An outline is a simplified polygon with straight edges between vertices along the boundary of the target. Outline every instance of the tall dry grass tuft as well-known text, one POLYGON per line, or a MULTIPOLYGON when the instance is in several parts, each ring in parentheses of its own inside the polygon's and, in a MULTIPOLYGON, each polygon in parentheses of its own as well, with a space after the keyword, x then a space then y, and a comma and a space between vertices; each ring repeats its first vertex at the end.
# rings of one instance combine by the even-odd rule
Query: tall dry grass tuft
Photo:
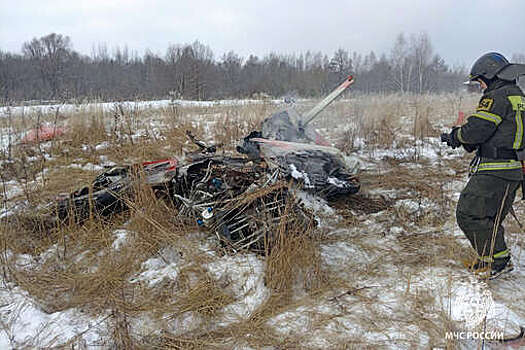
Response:
POLYGON ((137 343, 130 333, 130 324, 128 318, 126 314, 121 312, 117 309, 113 309, 111 312, 111 317, 108 323, 111 331, 110 335, 111 339, 111 348, 118 350, 133 350, 138 348, 137 343))
POLYGON ((311 220, 306 222, 293 211, 296 200, 291 192, 280 221, 266 251, 266 284, 271 290, 285 298, 291 297, 294 291, 293 287, 299 283, 303 289, 309 292, 317 291, 324 284, 326 276, 321 266, 319 243, 315 233, 315 221, 311 220))
POLYGON ((235 299, 230 295, 225 292, 224 286, 219 285, 205 270, 201 269, 200 271, 193 269, 190 274, 198 277, 198 281, 191 281, 188 279, 190 271, 184 270, 181 275, 182 280, 177 293, 178 297, 173 305, 173 312, 170 314, 169 319, 179 316, 187 312, 195 312, 205 317, 214 317, 218 315, 224 307, 232 303, 235 299))
POLYGON ((78 115, 69 119, 68 120, 67 132, 66 139, 72 147, 80 147, 83 145, 95 145, 101 142, 108 140, 108 131, 106 128, 106 117, 103 112, 95 113, 91 113, 87 113, 78 115))
POLYGON ((103 227, 91 227, 88 229, 84 229, 82 233, 72 232, 60 244, 50 248, 47 252, 48 258, 28 268, 22 268, 12 261, 10 265, 11 271, 11 279, 37 299, 41 308, 47 312, 55 312, 75 307, 83 308, 87 311, 95 314, 104 310, 115 303, 120 303, 121 293, 126 284, 128 276, 139 267, 140 256, 137 252, 129 251, 124 254, 113 254, 107 246, 111 239, 103 227), (70 235, 76 233, 76 238, 70 235))
POLYGON ((275 108, 272 104, 266 103, 250 105, 243 106, 240 108, 229 108, 225 110, 214 129, 216 142, 228 146, 228 150, 233 150, 235 145, 239 140, 248 135, 252 131, 259 130, 263 119, 275 112, 275 108))
POLYGON ((431 137, 432 136, 436 137, 439 132, 431 123, 433 115, 437 112, 434 108, 433 104, 429 102, 429 97, 424 95, 417 95, 412 97, 412 100, 410 104, 414 114, 413 121, 412 133, 414 140, 421 140, 427 137, 431 137))

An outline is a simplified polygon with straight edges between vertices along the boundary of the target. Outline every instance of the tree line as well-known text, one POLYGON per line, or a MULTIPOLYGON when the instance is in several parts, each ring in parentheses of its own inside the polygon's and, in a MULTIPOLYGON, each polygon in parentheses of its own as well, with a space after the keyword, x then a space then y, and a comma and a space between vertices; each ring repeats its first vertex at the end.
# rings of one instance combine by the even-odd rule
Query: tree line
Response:
POLYGON ((407 37, 403 34, 399 34, 389 53, 377 55, 373 51, 365 55, 340 48, 331 57, 321 52, 309 52, 288 55, 273 53, 260 57, 254 55, 244 58, 231 51, 216 59, 210 47, 197 41, 191 44, 169 46, 163 57, 148 51, 141 56, 125 47, 109 51, 106 45, 100 45, 89 55, 82 55, 73 49, 69 36, 53 33, 24 43, 21 53, 12 53, 0 50, 0 100, 3 104, 25 100, 128 100, 137 99, 180 98, 198 100, 251 97, 255 94, 264 94, 277 97, 287 95, 306 97, 319 97, 329 92, 350 73, 357 77, 353 90, 365 93, 429 93, 460 90, 467 73, 465 67, 449 67, 433 49, 429 36, 424 33, 407 37))

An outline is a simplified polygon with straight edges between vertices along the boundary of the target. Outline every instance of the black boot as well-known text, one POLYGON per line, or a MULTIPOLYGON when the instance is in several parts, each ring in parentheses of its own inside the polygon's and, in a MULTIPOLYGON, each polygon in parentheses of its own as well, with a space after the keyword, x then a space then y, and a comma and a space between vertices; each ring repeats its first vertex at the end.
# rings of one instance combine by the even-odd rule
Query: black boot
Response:
POLYGON ((478 259, 470 266, 469 265, 469 270, 482 277, 490 279, 490 280, 495 279, 502 275, 511 272, 514 268, 510 256, 500 258, 495 258, 493 262, 489 263, 478 259))
POLYGON ((489 279, 495 279, 507 273, 511 272, 514 268, 511 260, 509 255, 509 257, 500 258, 496 258, 492 264, 489 279))

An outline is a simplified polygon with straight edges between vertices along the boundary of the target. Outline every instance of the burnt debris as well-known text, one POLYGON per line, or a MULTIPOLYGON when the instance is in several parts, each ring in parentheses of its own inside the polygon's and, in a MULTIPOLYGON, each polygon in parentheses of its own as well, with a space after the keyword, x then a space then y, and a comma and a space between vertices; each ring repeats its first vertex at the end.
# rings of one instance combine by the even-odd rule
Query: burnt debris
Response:
POLYGON ((200 150, 188 155, 187 162, 180 164, 177 159, 167 159, 126 166, 111 167, 97 176, 90 185, 68 194, 57 197, 56 201, 47 204, 46 227, 72 223, 80 224, 90 218, 111 216, 129 209, 141 185, 147 185, 159 199, 166 200, 174 209, 173 214, 189 220, 213 233, 227 247, 233 251, 248 249, 260 252, 267 251, 278 230, 283 228, 283 221, 293 222, 294 229, 305 232, 316 223, 313 214, 301 204, 296 195, 296 189, 304 190, 332 201, 357 193, 360 186, 355 167, 338 149, 327 146, 327 142, 307 125, 352 82, 351 77, 302 118, 293 108, 272 115, 263 122, 261 131, 253 131, 237 146, 238 156, 219 155, 215 152, 222 145, 208 145, 187 131, 187 136, 200 150))

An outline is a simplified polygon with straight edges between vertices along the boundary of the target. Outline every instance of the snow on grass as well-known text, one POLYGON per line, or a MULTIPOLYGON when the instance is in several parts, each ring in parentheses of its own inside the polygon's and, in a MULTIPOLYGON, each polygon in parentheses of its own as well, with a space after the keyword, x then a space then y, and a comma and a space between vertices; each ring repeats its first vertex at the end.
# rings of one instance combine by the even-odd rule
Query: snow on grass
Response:
POLYGON ((433 209, 437 206, 434 201, 427 198, 422 198, 421 200, 405 199, 399 200, 393 205, 397 208, 403 208, 409 213, 413 214, 425 210, 433 209))
POLYGON ((120 250, 123 247, 128 244, 129 237, 129 233, 128 230, 122 229, 118 229, 113 231, 114 236, 116 237, 112 244, 112 248, 116 250, 120 250))
POLYGON ((478 331, 482 328, 488 331, 500 331, 509 334, 518 334, 521 326, 525 321, 525 315, 519 315, 511 310, 512 305, 505 304, 497 294, 497 290, 507 288, 513 279, 523 280, 518 276, 491 281, 487 281, 466 271, 456 270, 449 270, 441 268, 430 268, 419 273, 411 279, 411 288, 429 291, 435 296, 436 305, 446 312, 457 328, 463 331, 478 331))
MULTIPOLYGON (((214 319, 212 323, 208 322, 204 325, 205 321, 202 315, 191 311, 185 312, 175 318, 171 317, 169 323, 169 329, 178 335, 204 328, 215 329, 246 319, 261 305, 266 301, 270 294, 264 283, 264 261, 254 254, 247 253, 231 256, 216 257, 204 266, 215 281, 221 281, 225 284, 224 291, 233 297, 234 301, 223 308, 214 319)), ((162 257, 150 258, 142 264, 142 272, 131 279, 131 283, 146 282, 151 288, 163 281, 177 281, 181 269, 192 263, 183 259, 174 249, 164 248, 161 253, 162 257)), ((145 314, 133 321, 137 328, 146 333, 158 331, 158 326, 148 315, 145 314)))
POLYGON ((0 117, 7 117, 9 112, 13 116, 19 116, 23 114, 32 114, 36 113, 49 114, 54 114, 57 110, 63 113, 80 113, 88 111, 102 111, 106 112, 111 111, 119 105, 127 109, 141 109, 139 110, 165 108, 174 106, 189 107, 207 107, 209 108, 219 106, 236 106, 252 104, 271 103, 280 103, 280 100, 269 100, 271 101, 242 99, 243 100, 228 100, 206 101, 176 100, 137 101, 110 102, 104 103, 70 104, 60 104, 38 105, 24 106, 0 107, 0 117))
POLYGON ((98 172, 104 169, 104 167, 96 164, 88 163, 84 164, 84 165, 73 163, 69 165, 69 167, 75 169, 79 169, 92 172, 98 172))
POLYGON ((15 286, 3 283, 4 287, 0 288, 0 349, 37 348, 43 348, 66 343, 70 341, 74 344, 95 345, 100 337, 100 333, 104 332, 106 315, 91 317, 75 309, 52 313, 45 313, 33 302, 26 292, 15 286))
POLYGON ((164 248, 157 256, 149 259, 142 263, 142 272, 136 276, 131 278, 130 282, 134 283, 141 282, 146 282, 151 288, 166 279, 171 280, 176 280, 181 267, 181 261, 179 252, 172 248, 164 248))
POLYGON ((329 244, 325 244, 321 246, 321 255, 325 264, 337 269, 342 272, 344 272, 348 266, 356 263, 357 262, 365 264, 374 258, 358 247, 347 242, 336 242, 329 244))
POLYGON ((314 214, 317 222, 320 227, 332 225, 340 219, 336 214, 335 210, 322 198, 301 190, 295 192, 296 196, 305 207, 306 208, 311 210, 314 214))
POLYGON ((269 296, 269 291, 264 283, 264 275, 265 265, 263 260, 259 257, 252 253, 246 253, 233 256, 224 256, 206 265, 207 269, 216 280, 227 279, 231 282, 228 286, 228 291, 234 295, 235 301, 224 308, 224 312, 225 318, 219 321, 218 325, 223 326, 233 322, 248 318, 258 307, 264 303, 269 296))
MULTIPOLYGON (((394 240, 397 235, 409 235, 403 229, 384 222, 385 212, 371 214, 359 227, 348 229, 346 235, 348 240, 321 245, 323 264, 348 280, 355 278, 354 268, 365 268, 369 263, 373 266, 376 259, 386 259, 378 267, 378 271, 371 275, 361 274, 358 279, 359 286, 371 286, 367 300, 375 300, 371 306, 374 311, 373 321, 379 326, 403 317, 404 313, 412 312, 407 307, 407 300, 420 294, 428 297, 422 316, 438 325, 445 317, 452 321, 455 328, 450 331, 468 331, 471 325, 464 322, 480 314, 486 318, 485 329, 489 331, 503 331, 509 337, 519 333, 519 326, 525 324, 524 303, 515 303, 516 298, 509 297, 521 289, 525 279, 519 274, 487 283, 479 280, 466 270, 458 260, 446 261, 456 266, 452 268, 436 267, 392 266, 389 262, 390 256, 381 256, 381 249, 375 252, 361 249, 361 243, 367 243, 378 248, 388 248, 393 254, 404 251, 394 240), (482 307, 488 296, 492 304, 484 311, 482 307), (399 279, 401 270, 410 279, 399 279), (377 235, 386 231, 388 236, 381 237, 377 235), (380 314, 385 315, 383 320, 376 318, 380 314)), ((422 324, 408 318, 406 322, 387 327, 377 333, 363 326, 363 320, 369 312, 365 300, 349 300, 352 296, 345 296, 340 300, 345 309, 343 315, 338 309, 342 305, 334 305, 318 300, 307 305, 303 305, 274 317, 270 323, 284 336, 308 334, 304 339, 304 346, 331 348, 334 340, 343 331, 347 337, 353 334, 364 344, 382 346, 389 343, 391 348, 404 349, 427 347, 430 343, 430 338, 422 324), (327 324, 316 325, 317 318, 333 320, 327 324)), ((429 210, 435 204, 424 197, 424 201, 398 200, 394 206, 412 212, 420 210, 422 206, 429 210)), ((460 238, 466 249, 471 249, 451 218, 443 227, 442 235, 460 238)), ((521 254, 521 249, 513 248, 517 268, 525 267, 525 254, 521 254)), ((466 349, 478 343, 466 340, 458 345, 466 349)), ((332 232, 339 237, 345 237, 345 228, 332 232)), ((420 254, 433 254, 422 250, 420 254)), ((419 231, 428 229, 413 227, 419 231)), ((443 342, 445 334, 443 329, 443 342)))
POLYGON ((4 198, 5 201, 8 201, 13 198, 20 195, 24 192, 22 188, 16 180, 10 180, 2 183, 1 194, 4 198))
POLYGON ((28 132, 27 131, 23 132, 17 132, 11 128, 0 128, 0 152, 8 153, 9 147, 13 148, 17 143, 18 145, 25 136, 28 132))
POLYGON ((2 130, 0 136, 0 152, 7 152, 10 144, 11 145, 12 145, 14 141, 15 138, 14 135, 10 135, 8 130, 6 135, 5 130, 2 130))
POLYGON ((107 149, 109 146, 110 148, 110 143, 107 141, 103 141, 105 142, 100 143, 95 146, 95 150, 97 151, 101 151, 107 149))

